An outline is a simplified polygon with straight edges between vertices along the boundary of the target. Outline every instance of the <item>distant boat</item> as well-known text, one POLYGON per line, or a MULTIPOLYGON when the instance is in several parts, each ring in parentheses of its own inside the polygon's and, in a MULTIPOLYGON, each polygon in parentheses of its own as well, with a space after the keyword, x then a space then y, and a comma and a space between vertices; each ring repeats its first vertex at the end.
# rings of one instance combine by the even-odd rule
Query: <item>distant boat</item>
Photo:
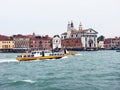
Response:
POLYGON ((116 52, 120 52, 120 50, 116 50, 116 52))

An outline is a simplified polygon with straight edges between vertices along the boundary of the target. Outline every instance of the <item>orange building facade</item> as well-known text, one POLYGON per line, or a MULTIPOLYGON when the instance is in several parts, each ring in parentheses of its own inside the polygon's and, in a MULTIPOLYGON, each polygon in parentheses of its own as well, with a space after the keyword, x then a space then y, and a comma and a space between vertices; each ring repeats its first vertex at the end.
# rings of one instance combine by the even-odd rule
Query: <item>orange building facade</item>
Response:
POLYGON ((120 47, 120 38, 116 37, 114 38, 106 38, 104 41, 104 45, 105 49, 114 49, 120 47))

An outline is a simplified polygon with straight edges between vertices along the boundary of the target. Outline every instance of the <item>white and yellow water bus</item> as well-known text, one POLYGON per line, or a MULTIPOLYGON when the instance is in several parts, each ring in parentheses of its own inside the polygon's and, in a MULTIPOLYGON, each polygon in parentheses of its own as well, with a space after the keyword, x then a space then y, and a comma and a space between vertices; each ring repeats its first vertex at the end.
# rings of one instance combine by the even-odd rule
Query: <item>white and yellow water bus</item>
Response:
POLYGON ((56 52, 48 50, 35 50, 37 51, 32 51, 29 53, 23 53, 17 56, 16 60, 23 61, 36 60, 49 59, 58 59, 63 57, 66 56, 73 55, 77 54, 74 52, 62 51, 56 52))

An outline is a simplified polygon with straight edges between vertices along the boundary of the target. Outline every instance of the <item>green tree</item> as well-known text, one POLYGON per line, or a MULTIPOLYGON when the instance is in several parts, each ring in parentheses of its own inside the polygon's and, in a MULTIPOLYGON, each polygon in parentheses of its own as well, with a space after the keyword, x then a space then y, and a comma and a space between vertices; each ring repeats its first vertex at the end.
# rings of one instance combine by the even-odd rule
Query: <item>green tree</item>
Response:
POLYGON ((105 37, 102 35, 98 37, 97 39, 98 43, 100 41, 104 41, 105 37))

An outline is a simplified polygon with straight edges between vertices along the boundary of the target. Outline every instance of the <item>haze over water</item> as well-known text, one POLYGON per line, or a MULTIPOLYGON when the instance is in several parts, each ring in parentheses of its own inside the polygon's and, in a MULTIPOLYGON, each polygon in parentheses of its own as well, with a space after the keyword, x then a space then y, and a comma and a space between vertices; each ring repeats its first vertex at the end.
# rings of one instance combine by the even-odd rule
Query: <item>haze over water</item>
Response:
POLYGON ((40 60, 34 61, 24 61, 18 62, 20 61, 15 60, 15 58, 17 54, 13 53, 0 53, 0 90, 120 90, 120 53, 115 51, 109 51, 93 51, 95 52, 87 51, 89 52, 85 51, 78 52, 78 54, 74 56, 64 57, 65 58, 54 60, 56 59, 50 60, 44 60, 38 61, 40 60))

